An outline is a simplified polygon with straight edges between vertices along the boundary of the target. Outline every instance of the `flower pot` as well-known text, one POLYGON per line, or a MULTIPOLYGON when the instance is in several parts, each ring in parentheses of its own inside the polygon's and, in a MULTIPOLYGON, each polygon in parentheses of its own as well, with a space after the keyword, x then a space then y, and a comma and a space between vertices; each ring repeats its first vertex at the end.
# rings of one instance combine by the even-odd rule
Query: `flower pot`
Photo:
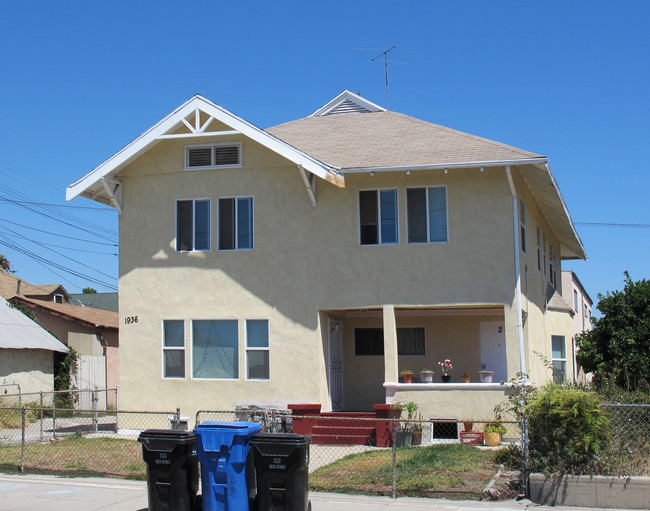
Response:
POLYGON ((486 446, 496 446, 500 445, 501 441, 501 434, 497 432, 484 432, 484 442, 486 446))
POLYGON ((395 443, 395 447, 412 446, 412 437, 413 431, 410 429, 398 429, 396 428, 394 432, 395 443))
POLYGON ((413 430, 412 433, 411 445, 421 445, 422 439, 422 430, 413 430))
POLYGON ((412 383, 412 379, 413 375, 412 373, 404 373, 402 374, 403 382, 408 384, 411 383, 412 383))
POLYGON ((433 372, 421 372, 420 375, 420 381, 423 383, 433 383, 433 372))
POLYGON ((470 383, 470 376, 463 376, 462 379, 463 377, 463 382, 466 383, 470 383))
POLYGON ((451 380, 451 375, 446 375, 442 374, 441 377, 443 383, 449 383, 451 380))
POLYGON ((471 421, 464 421, 463 424, 465 433, 466 432, 471 432, 473 427, 473 422, 471 421))
POLYGON ((494 372, 492 371, 479 371, 479 375, 482 383, 492 383, 492 380, 494 372))

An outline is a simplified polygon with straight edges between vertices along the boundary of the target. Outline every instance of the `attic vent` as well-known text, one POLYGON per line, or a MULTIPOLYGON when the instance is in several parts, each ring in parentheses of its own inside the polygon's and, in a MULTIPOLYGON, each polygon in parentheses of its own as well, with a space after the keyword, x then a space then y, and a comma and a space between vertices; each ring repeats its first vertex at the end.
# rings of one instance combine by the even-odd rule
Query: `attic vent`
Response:
POLYGON ((370 110, 350 100, 346 99, 334 108, 325 114, 323 115, 335 115, 339 114, 360 113, 370 113, 370 110))
POLYGON ((186 148, 186 169, 204 168, 227 167, 237 166, 241 165, 241 143, 221 143, 215 144, 196 146, 190 146, 186 148))

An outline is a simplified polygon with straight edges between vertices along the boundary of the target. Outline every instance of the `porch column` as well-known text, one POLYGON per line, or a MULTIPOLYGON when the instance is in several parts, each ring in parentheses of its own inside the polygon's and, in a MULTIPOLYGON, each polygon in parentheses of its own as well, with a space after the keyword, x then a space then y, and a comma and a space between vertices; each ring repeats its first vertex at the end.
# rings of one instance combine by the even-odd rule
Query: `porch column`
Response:
POLYGON ((395 309, 393 305, 385 305, 383 308, 383 321, 384 343, 384 368, 385 372, 384 379, 385 382, 399 382, 398 358, 397 335, 395 315, 395 309))

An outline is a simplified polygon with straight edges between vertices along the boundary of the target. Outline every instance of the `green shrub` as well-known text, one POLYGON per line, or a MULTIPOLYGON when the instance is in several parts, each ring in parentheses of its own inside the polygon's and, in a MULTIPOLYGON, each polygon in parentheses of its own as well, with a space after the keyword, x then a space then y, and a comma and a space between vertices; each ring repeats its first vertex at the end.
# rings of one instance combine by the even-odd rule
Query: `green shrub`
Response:
POLYGON ((599 397, 596 393, 577 387, 550 384, 536 391, 526 408, 529 421, 529 438, 530 468, 534 471, 567 473, 574 474, 585 474, 595 472, 599 453, 606 448, 610 439, 609 434, 608 421, 601 409, 599 397))

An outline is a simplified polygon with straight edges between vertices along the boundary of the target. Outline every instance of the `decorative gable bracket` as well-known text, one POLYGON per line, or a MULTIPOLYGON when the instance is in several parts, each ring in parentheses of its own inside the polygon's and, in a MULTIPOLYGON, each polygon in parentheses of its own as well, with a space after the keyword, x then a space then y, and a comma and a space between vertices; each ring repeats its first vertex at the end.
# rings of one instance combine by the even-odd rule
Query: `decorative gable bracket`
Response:
POLYGON ((312 206, 316 208, 316 180, 314 174, 310 173, 309 172, 309 176, 302 165, 297 165, 304 183, 312 206))
POLYGON ((102 177, 101 180, 104 189, 109 196, 111 202, 118 212, 118 214, 122 214, 122 183, 118 180, 114 178, 102 177))
POLYGON ((200 136, 233 135, 241 134, 241 132, 237 130, 207 131, 206 130, 215 119, 211 114, 205 122, 201 123, 201 109, 196 108, 193 113, 193 119, 191 114, 181 119, 181 122, 189 129, 190 133, 168 133, 162 134, 157 137, 159 139, 180 138, 184 138, 200 136))

